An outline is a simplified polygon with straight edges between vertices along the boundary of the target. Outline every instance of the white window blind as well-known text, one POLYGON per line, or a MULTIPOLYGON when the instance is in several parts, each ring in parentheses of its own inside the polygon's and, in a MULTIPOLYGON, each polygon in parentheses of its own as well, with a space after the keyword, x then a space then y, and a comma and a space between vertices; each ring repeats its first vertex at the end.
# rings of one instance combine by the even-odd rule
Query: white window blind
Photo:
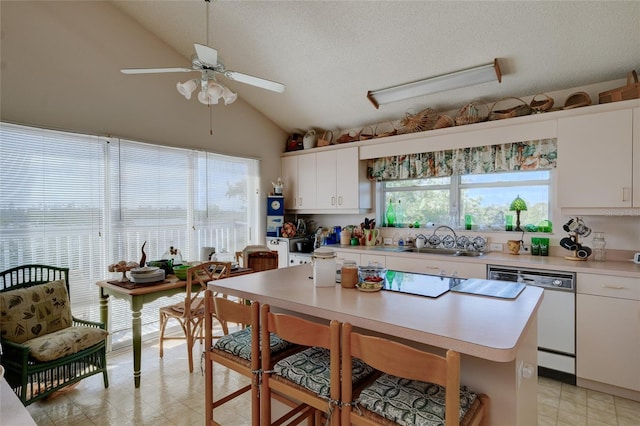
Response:
MULTIPOLYGON (((257 222, 258 161, 124 140, 115 140, 0 123, 0 270, 30 263, 69 267, 73 315, 94 320, 99 320, 98 289, 94 282, 117 275, 107 271, 108 265, 122 260, 140 261, 142 244, 146 241, 145 252, 148 260, 160 259, 171 246, 179 249, 185 261, 198 260, 200 247, 216 247, 217 251, 230 259, 233 253, 252 243, 251 232, 257 222)), ((110 328, 115 346, 129 343, 131 318, 129 304, 110 297, 110 328)), ((143 334, 157 332, 158 308, 179 300, 179 295, 172 299, 163 298, 144 306, 142 314, 143 334)))
POLYGON ((105 210, 104 173, 105 139, 94 137, 6 124, 2 123, 0 127, 0 270, 26 264, 39 264, 69 267, 70 271, 69 283, 72 309, 75 316, 87 319, 98 318, 98 292, 94 282, 104 277, 104 228, 105 210))

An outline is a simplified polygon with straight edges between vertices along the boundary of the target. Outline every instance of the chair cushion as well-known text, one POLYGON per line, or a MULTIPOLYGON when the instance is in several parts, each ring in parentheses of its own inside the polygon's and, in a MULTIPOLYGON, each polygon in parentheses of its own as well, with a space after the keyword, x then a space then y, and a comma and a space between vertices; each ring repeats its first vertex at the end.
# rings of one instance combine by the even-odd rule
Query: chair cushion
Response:
MULTIPOLYGON (((400 378, 392 375, 383 374, 370 386, 362 390, 358 399, 359 405, 385 418, 404 426, 425 425, 445 425, 445 388, 436 384, 400 378)), ((478 396, 465 386, 460 386, 460 420, 478 396)))
MULTIPOLYGON (((320 396, 329 397, 330 393, 330 350, 318 347, 312 347, 283 359, 274 365, 274 373, 320 396)), ((366 377, 374 371, 371 367, 358 359, 354 358, 352 360, 353 383, 357 383, 361 379, 366 377)))
POLYGON ((2 338, 17 343, 22 343, 28 340, 70 327, 72 323, 72 319, 68 293, 65 281, 61 279, 47 283, 35 285, 31 287, 7 291, 0 293, 0 331, 2 338))
MULTIPOLYGON (((222 337, 217 340, 213 348, 215 349, 223 351, 249 361, 251 360, 251 327, 246 328, 222 337)), ((273 333, 270 333, 270 340, 271 354, 276 353, 292 345, 273 333)))
POLYGON ((90 347, 104 340, 108 334, 106 330, 94 327, 78 326, 73 326, 55 332, 26 341, 24 345, 28 346, 32 357, 39 361, 49 361, 73 354, 90 347))

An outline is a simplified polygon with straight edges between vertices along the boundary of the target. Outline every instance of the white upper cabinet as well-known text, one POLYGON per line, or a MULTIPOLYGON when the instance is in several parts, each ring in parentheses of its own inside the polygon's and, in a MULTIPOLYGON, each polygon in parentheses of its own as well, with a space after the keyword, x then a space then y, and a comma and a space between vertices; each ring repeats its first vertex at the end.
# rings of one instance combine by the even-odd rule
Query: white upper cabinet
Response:
POLYGON ((290 157, 284 157, 281 159, 282 175, 284 185, 283 192, 285 205, 285 209, 295 210, 312 209, 316 208, 317 187, 316 176, 316 154, 304 154, 290 157))
MULTIPOLYGON (((558 137, 558 205, 562 208, 623 208, 640 207, 640 195, 634 200, 632 189, 634 176, 633 169, 640 171, 640 163, 634 164, 634 140, 633 129, 634 111, 630 109, 619 110, 588 114, 558 119, 557 133, 558 137)), ((637 121, 640 109, 636 107, 635 113, 637 121)), ((635 146, 639 146, 637 133, 635 139, 635 146)), ((640 191, 636 184, 635 192, 640 191)))
POLYGON ((358 213, 371 208, 372 190, 372 184, 366 178, 366 163, 359 161, 357 147, 350 148, 322 151, 317 153, 283 157, 282 165, 285 187, 285 208, 310 213, 358 213), (292 189, 286 190, 288 183, 292 189), (298 159, 295 167, 292 165, 298 159))
POLYGON ((371 184, 366 178, 366 166, 358 160, 358 147, 316 153, 317 175, 317 209, 356 210, 371 208, 371 184))

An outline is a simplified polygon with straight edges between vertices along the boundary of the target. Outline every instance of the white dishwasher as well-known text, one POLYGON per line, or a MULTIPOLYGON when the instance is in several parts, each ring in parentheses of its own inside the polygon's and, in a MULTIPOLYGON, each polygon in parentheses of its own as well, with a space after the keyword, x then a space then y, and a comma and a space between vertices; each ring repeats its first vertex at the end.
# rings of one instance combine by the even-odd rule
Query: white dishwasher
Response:
POLYGON ((487 278, 493 280, 523 283, 540 287, 544 289, 544 297, 538 312, 538 375, 553 378, 571 384, 576 385, 576 362, 575 311, 576 291, 575 285, 576 277, 575 273, 547 270, 487 265, 487 278))

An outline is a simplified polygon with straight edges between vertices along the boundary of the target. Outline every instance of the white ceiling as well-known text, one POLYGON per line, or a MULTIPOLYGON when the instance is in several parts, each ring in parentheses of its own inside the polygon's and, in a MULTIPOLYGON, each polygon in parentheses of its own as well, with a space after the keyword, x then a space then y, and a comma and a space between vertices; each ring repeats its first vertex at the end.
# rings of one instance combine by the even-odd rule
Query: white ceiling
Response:
MULTIPOLYGON (((346 129, 400 118, 407 111, 431 107, 439 111, 456 109, 475 98, 491 101, 508 96, 520 97, 623 78, 632 69, 640 70, 640 2, 580 1, 536 2, 522 1, 361 1, 212 1, 209 6, 209 40, 207 36, 206 2, 198 0, 157 1, 113 1, 119 8, 184 56, 184 63, 149 63, 142 51, 138 63, 119 64, 123 67, 189 67, 194 42, 207 44, 217 49, 227 68, 284 83, 287 90, 279 94, 234 82, 224 81, 232 90, 287 132, 314 127, 320 129, 346 129), (366 92, 491 62, 498 57, 503 75, 502 83, 487 83, 382 106, 377 111, 366 97, 366 92)), ((176 74, 176 80, 186 80, 185 74, 176 74)))

